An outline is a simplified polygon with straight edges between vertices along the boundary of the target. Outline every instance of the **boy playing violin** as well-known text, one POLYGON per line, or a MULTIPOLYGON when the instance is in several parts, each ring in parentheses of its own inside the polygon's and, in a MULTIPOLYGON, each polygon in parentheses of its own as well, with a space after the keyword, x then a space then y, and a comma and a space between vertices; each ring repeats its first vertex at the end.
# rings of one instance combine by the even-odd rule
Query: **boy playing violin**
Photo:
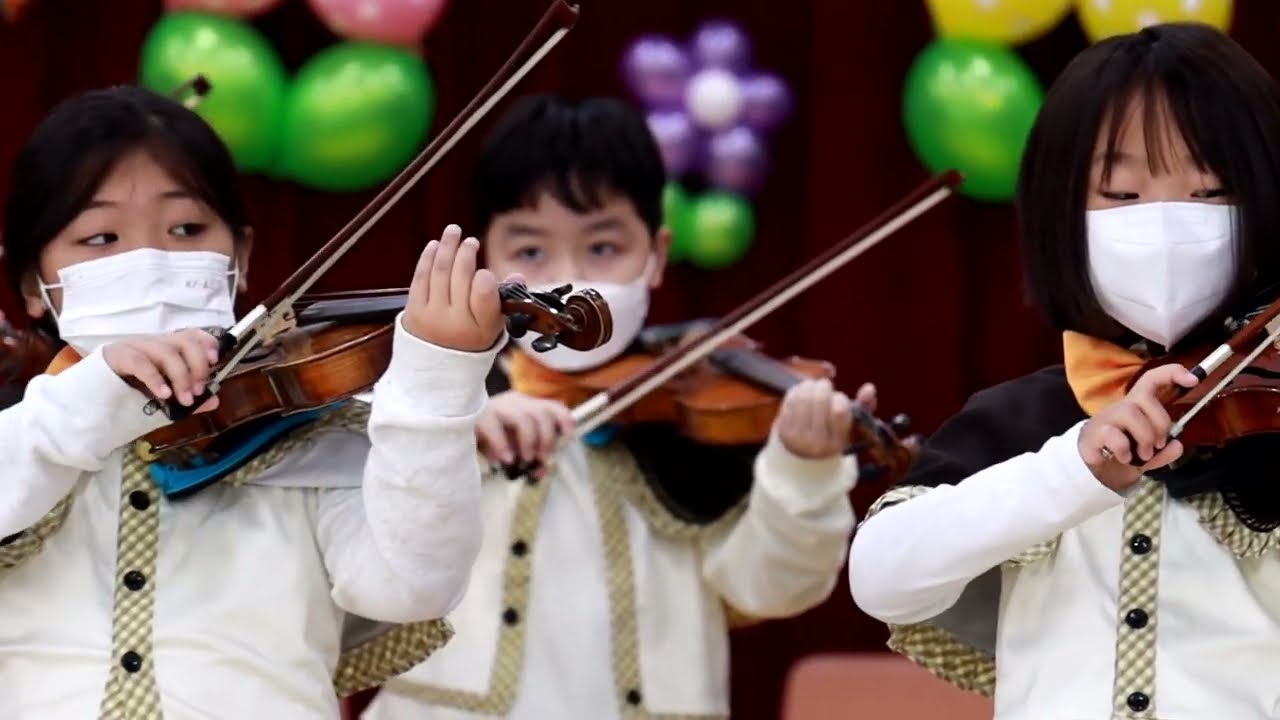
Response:
MULTIPOLYGON (((856 464, 841 454, 849 440, 852 402, 827 381, 806 381, 788 392, 764 447, 701 447, 667 427, 635 427, 590 435, 557 450, 558 443, 575 428, 568 407, 538 395, 573 375, 611 362, 628 351, 645 325, 650 291, 660 286, 671 232, 661 224, 662 160, 642 116, 619 101, 533 97, 512 110, 489 137, 478 163, 475 194, 487 265, 495 272, 519 271, 538 290, 568 283, 601 291, 613 316, 613 339, 588 353, 559 348, 535 355, 521 337, 476 428, 482 452, 496 464, 542 461, 543 470, 510 479, 497 470, 484 479, 485 538, 467 595, 450 619, 458 635, 432 659, 386 684, 364 716, 376 720, 497 717, 520 718, 726 717, 729 710, 729 630, 735 620, 789 617, 813 608, 828 596, 843 564, 854 517, 848 495, 856 480, 856 464)), ((874 405, 874 389, 867 384, 857 395, 860 405, 874 405)))

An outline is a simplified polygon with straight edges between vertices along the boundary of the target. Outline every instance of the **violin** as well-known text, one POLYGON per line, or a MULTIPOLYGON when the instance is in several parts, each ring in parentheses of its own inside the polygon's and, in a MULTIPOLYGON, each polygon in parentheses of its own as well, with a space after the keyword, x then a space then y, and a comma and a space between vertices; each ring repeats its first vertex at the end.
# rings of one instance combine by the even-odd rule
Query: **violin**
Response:
MULTIPOLYGON (((218 407, 160 428, 145 436, 137 448, 142 459, 153 460, 164 457, 176 462, 173 451, 184 450, 181 460, 189 463, 210 441, 232 429, 261 418, 316 409, 367 391, 386 371, 391 358, 394 319, 405 307, 408 289, 343 292, 302 297, 296 304, 298 327, 247 354, 238 368, 221 383, 218 407)), ((606 302, 597 291, 589 289, 570 294, 567 287, 548 293, 531 292, 521 283, 500 283, 498 293, 510 336, 519 338, 531 330, 539 334, 539 341, 585 351, 603 344, 611 338, 612 326, 606 302)))
MULTIPOLYGON (((616 423, 671 423, 684 436, 706 445, 736 445, 761 444, 768 439, 783 397, 790 388, 807 379, 834 379, 837 370, 830 362, 794 356, 778 360, 764 353, 760 342, 739 335, 710 353, 705 359, 614 417, 616 423)), ((711 321, 646 328, 638 338, 639 351, 600 368, 568 376, 573 384, 558 388, 554 398, 572 407, 644 370, 664 353, 692 334, 701 334, 711 321)), ((888 424, 855 403, 851 411, 853 422, 848 452, 868 454, 870 459, 861 469, 859 478, 900 477, 914 459, 915 447, 901 439, 910 431, 910 417, 899 413, 888 424)))
MULTIPOLYGON (((1202 346, 1148 360, 1126 385, 1126 393, 1142 374, 1156 367, 1172 363, 1180 363, 1201 381, 1194 388, 1167 389, 1159 399, 1174 421, 1167 439, 1180 439, 1187 454, 1197 449, 1219 449, 1240 438, 1280 431, 1280 298, 1247 315, 1241 320, 1227 319, 1225 326, 1233 333, 1226 341, 1209 350, 1202 346)), ((1130 437, 1131 465, 1140 466, 1144 464, 1137 456, 1137 443, 1130 437)))
MULTIPOLYGON (((558 399, 571 406, 576 431, 561 443, 579 440, 609 422, 671 422, 691 437, 711 444, 757 443, 767 438, 783 394, 793 385, 808 377, 834 377, 834 368, 827 363, 799 358, 781 361, 766 356, 742 333, 746 328, 880 242, 951 195, 963 178, 953 170, 935 175, 876 218, 817 257, 764 290, 732 312, 699 331, 698 337, 686 343, 657 343, 671 346, 661 353, 650 352, 627 356, 598 370, 579 374, 558 399)), ((914 458, 914 449, 899 439, 898 434, 907 430, 910 420, 904 416, 888 426, 859 407, 855 412, 852 443, 872 456, 878 468, 895 478, 903 474, 914 458)), ((532 466, 507 467, 507 474, 521 474, 532 470, 532 466)))

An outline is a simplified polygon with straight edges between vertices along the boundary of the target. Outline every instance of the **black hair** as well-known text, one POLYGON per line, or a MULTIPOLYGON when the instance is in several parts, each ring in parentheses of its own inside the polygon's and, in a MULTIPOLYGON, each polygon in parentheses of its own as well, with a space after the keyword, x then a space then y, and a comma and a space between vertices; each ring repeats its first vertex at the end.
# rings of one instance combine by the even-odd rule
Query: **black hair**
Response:
POLYGON ((15 160, 4 215, 3 243, 6 271, 14 291, 21 297, 23 277, 36 268, 41 250, 85 209, 107 175, 123 156, 138 149, 147 152, 182 188, 209 205, 230 228, 236 240, 242 240, 249 224, 239 189, 237 173, 230 153, 215 131, 198 115, 175 100, 136 86, 118 86, 85 93, 57 104, 34 130, 15 160))
POLYGON ((1137 340, 1103 311, 1090 280, 1085 225, 1085 210, 1099 131, 1107 127, 1103 174, 1108 176, 1124 114, 1136 97, 1144 102, 1143 122, 1148 159, 1153 171, 1167 168, 1167 132, 1180 132, 1196 165, 1217 175, 1239 211, 1236 238, 1237 275, 1224 303, 1197 330, 1222 322, 1221 312, 1241 305, 1280 280, 1280 109, 1280 93, 1273 79, 1248 53, 1224 33, 1200 23, 1169 23, 1106 39, 1079 53, 1050 87, 1026 143, 1015 198, 1029 298, 1051 326, 1113 340, 1137 340))
POLYGON ((575 101, 549 95, 523 97, 506 113, 486 139, 475 167, 472 188, 477 233, 485 232, 496 215, 515 209, 534 207, 543 193, 549 193, 558 201, 579 214, 601 208, 610 194, 628 199, 652 236, 662 224, 662 197, 666 176, 659 150, 643 115, 631 106, 614 98, 598 97, 575 101))

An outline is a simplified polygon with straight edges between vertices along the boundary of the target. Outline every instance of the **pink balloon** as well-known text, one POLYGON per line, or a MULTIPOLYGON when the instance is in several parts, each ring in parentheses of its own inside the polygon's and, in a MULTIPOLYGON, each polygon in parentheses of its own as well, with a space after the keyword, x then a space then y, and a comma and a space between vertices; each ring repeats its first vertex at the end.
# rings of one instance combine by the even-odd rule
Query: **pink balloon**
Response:
POLYGON ((280 4, 282 0, 165 0, 164 6, 167 11, 200 11, 235 17, 245 17, 257 15, 265 12, 280 4))
POLYGON ((310 6, 322 22, 334 33, 352 40, 364 40, 399 45, 416 45, 431 28, 443 13, 448 0, 309 0, 310 6))

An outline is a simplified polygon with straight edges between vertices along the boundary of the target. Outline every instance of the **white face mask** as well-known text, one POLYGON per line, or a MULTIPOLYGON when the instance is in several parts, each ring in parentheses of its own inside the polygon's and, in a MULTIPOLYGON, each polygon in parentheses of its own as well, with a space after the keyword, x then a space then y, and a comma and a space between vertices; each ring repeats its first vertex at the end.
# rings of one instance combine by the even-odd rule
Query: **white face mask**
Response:
POLYGON ((233 259, 220 253, 203 251, 174 252, 144 248, 71 265, 59 271, 59 283, 53 284, 39 283, 43 299, 56 321, 60 337, 82 355, 87 355, 98 347, 127 338, 172 332, 188 328, 229 327, 235 322, 233 303, 238 268, 230 268, 233 259), (48 291, 56 288, 61 290, 61 311, 55 311, 48 291))
POLYGON ((1086 212, 1090 276, 1102 308, 1114 319, 1142 337, 1169 348, 1214 311, 1228 293, 1237 268, 1234 247, 1236 207, 1229 205, 1188 202, 1154 202, 1086 212))
MULTIPOLYGON (((586 351, 579 351, 560 345, 546 352, 537 352, 531 347, 538 334, 531 332, 516 340, 517 344, 540 364, 562 372, 578 372, 600 366, 621 355, 639 334, 647 317, 650 297, 649 280, 653 265, 652 256, 640 276, 628 283, 613 283, 578 280, 570 281, 575 291, 588 288, 598 291, 606 301, 612 320, 612 334, 609 341, 599 347, 586 351)), ((531 291, 548 292, 567 283, 559 282, 530 286, 531 291)))

